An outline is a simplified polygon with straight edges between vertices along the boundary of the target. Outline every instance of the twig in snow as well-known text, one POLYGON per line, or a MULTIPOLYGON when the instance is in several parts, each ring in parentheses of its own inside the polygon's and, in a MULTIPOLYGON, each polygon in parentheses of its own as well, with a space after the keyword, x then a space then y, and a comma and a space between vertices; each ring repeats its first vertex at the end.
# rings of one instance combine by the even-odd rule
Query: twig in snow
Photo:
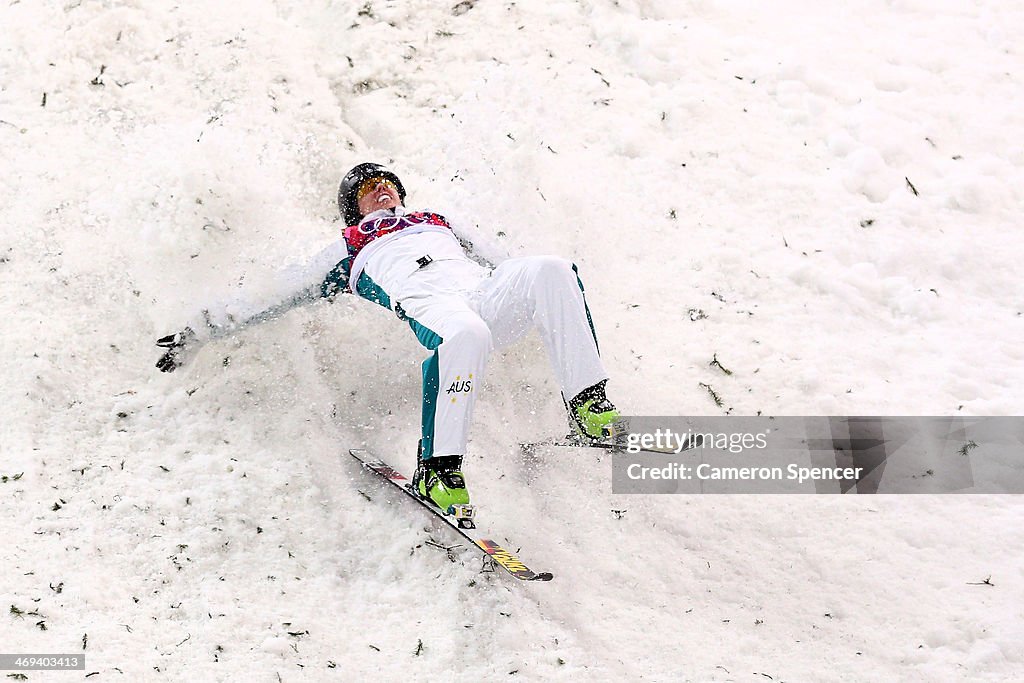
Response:
POLYGON ((105 84, 101 78, 105 71, 106 66, 101 64, 99 72, 96 77, 90 81, 89 85, 98 86, 104 86, 105 84))
POLYGON ((717 358, 716 352, 713 356, 713 360, 709 364, 709 366, 714 367, 718 367, 724 374, 728 375, 732 375, 733 373, 732 371, 724 367, 717 358))
POLYGON ((721 398, 713 388, 709 384, 703 383, 699 383, 699 386, 705 388, 713 400, 717 407, 723 407, 723 402, 721 398))
POLYGON ((958 451, 961 456, 967 456, 970 451, 978 447, 978 444, 972 440, 966 444, 962 447, 958 451))
POLYGON ((449 560, 455 562, 457 558, 454 552, 456 549, 462 547, 461 544, 456 544, 448 546, 430 540, 426 540, 425 544, 445 551, 449 560))
POLYGON ((419 656, 422 652, 424 648, 423 641, 419 638, 418 641, 416 649, 414 653, 414 656, 419 656))
POLYGON ((991 575, 981 582, 968 582, 967 585, 985 585, 994 587, 996 585, 991 582, 991 575))
POLYGON ((909 179, 910 178, 905 177, 905 180, 908 187, 913 193, 915 196, 919 196, 919 192, 913 184, 909 179))

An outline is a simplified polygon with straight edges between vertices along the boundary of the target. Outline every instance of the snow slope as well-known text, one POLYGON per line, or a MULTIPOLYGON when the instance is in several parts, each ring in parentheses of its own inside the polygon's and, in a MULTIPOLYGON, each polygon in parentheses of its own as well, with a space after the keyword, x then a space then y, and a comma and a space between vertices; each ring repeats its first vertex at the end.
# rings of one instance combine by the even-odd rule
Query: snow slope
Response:
MULTIPOLYGON (((425 542, 443 539, 340 456, 348 446, 365 444, 411 465, 418 423, 419 346, 386 311, 350 297, 314 305, 205 348, 192 365, 168 377, 156 372, 154 338, 177 329, 194 310, 228 300, 242 287, 270 303, 282 290, 279 272, 337 237, 335 190, 343 171, 363 160, 386 161, 406 180, 410 201, 472 224, 512 253, 558 253, 580 265, 618 404, 636 414, 1015 414, 1024 398, 1020 220, 1024 189, 1023 10, 1011 3, 898 0, 855 3, 659 1, 299 2, 193 3, 78 0, 61 3, 17 2, 0 7, 0 315, 0 539, 0 652, 85 652, 90 680, 435 680, 455 676, 488 680, 1007 681, 1024 678, 1024 504, 1010 496, 883 497, 612 496, 609 459, 582 452, 552 452, 527 460, 514 444, 562 430, 561 403, 535 338, 495 357, 480 403, 467 470, 477 504, 530 563, 558 574, 551 585, 515 585, 425 542), (711 384, 726 404, 718 409, 700 383, 711 384)), ((29 673, 29 680, 73 680, 82 673, 29 673)))

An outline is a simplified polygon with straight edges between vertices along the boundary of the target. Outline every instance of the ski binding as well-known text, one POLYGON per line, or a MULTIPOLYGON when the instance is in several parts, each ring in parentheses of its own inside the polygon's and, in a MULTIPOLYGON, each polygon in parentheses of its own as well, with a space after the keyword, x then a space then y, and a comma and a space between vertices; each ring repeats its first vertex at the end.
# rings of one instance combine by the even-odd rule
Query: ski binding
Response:
POLYGON ((459 528, 467 529, 471 529, 475 528, 474 515, 475 509, 473 505, 465 504, 449 505, 446 514, 454 517, 459 528))

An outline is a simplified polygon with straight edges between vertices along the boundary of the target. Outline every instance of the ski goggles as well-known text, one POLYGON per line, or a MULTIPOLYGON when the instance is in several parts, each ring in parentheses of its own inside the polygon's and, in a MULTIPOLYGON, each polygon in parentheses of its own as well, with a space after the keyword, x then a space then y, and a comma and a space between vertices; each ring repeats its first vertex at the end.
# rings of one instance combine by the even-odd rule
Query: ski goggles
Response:
POLYGON ((360 185, 356 195, 356 202, 360 200, 367 194, 374 190, 382 183, 398 193, 398 188, 393 182, 383 177, 374 177, 365 181, 360 185))

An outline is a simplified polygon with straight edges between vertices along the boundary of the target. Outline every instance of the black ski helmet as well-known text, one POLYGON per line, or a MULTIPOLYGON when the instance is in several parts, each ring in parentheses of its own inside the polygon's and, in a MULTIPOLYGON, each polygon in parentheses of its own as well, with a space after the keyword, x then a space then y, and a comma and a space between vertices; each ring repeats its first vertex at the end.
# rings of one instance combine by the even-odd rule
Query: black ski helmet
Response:
POLYGON ((346 174, 341 182, 338 193, 338 204, 340 213, 344 216, 347 225, 357 225, 363 216, 358 209, 357 193, 360 187, 365 181, 375 177, 381 177, 393 183, 397 187, 400 200, 404 203, 406 193, 402 182, 395 174, 379 164, 369 162, 365 162, 354 167, 346 174))

